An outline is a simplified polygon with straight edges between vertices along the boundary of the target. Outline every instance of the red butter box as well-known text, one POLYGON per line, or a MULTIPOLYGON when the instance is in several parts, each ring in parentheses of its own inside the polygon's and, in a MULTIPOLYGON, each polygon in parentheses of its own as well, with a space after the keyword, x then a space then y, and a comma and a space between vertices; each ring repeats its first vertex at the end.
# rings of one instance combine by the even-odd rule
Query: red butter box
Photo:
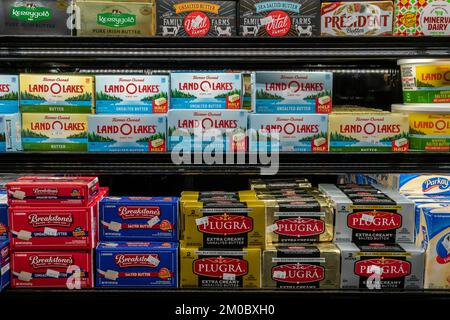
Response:
POLYGON ((91 288, 93 285, 93 257, 91 252, 68 252, 60 251, 56 252, 48 251, 42 251, 36 252, 28 251, 26 252, 13 252, 11 258, 11 287, 16 288, 63 288, 72 289, 91 288))
POLYGON ((8 204, 11 206, 19 205, 26 206, 30 205, 37 206, 51 206, 55 205, 62 206, 84 206, 89 204, 99 191, 99 182, 97 177, 41 177, 30 176, 19 178, 17 181, 8 183, 6 185, 8 197, 8 204))

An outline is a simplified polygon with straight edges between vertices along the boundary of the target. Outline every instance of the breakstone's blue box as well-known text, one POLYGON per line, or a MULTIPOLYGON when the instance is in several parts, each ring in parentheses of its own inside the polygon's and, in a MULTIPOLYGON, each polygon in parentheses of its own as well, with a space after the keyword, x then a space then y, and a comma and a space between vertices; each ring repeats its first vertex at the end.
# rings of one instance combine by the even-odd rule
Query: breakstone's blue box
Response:
POLYGON ((4 190, 0 190, 0 243, 9 239, 8 234, 8 213, 7 196, 5 192, 4 194, 4 190))
POLYGON ((96 287, 143 287, 166 288, 171 287, 176 288, 178 285, 178 243, 142 242, 116 242, 114 243, 100 243, 97 248, 96 255, 96 287))
POLYGON ((10 258, 9 245, 9 241, 5 241, 1 243, 0 244, 0 291, 1 291, 9 285, 10 281, 10 258))

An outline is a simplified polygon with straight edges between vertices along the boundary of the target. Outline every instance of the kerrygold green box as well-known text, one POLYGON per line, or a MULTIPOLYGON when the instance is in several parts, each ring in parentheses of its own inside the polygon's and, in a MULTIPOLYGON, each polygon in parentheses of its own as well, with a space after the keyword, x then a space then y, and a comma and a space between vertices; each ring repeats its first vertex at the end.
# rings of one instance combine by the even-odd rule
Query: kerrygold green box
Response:
POLYGON ((155 0, 131 1, 110 1, 77 0, 76 4, 79 15, 80 28, 76 34, 80 36, 128 36, 132 37, 141 36, 154 36, 156 27, 155 22, 155 0))

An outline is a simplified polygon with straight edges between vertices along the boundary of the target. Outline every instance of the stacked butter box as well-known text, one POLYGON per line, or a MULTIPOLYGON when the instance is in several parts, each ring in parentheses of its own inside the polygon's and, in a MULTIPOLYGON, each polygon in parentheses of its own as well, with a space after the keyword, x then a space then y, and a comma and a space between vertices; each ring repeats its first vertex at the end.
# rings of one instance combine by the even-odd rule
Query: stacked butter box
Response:
POLYGON ((98 205, 101 198, 108 193, 108 188, 100 188, 98 178, 94 177, 37 177, 30 176, 19 178, 15 181, 6 184, 9 208, 9 220, 11 259, 11 287, 16 288, 88 288, 93 286, 93 258, 92 251, 96 245, 98 236, 97 227, 97 219, 98 205))
POLYGON ((9 229, 8 218, 8 208, 6 192, 4 189, 0 189, 0 292, 9 285, 10 281, 10 261, 9 242, 8 227, 9 229))
POLYGON ((21 127, 19 109, 19 79, 17 75, 0 75, 0 152, 5 152, 18 151, 22 150, 20 127, 21 127))

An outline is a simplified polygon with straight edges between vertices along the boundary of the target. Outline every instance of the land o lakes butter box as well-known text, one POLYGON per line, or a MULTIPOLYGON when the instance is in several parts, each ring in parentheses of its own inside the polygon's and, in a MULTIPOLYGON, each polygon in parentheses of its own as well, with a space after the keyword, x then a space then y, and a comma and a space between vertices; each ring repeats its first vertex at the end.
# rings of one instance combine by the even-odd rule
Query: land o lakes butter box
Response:
POLYGON ((56 114, 34 113, 24 113, 22 116, 22 142, 24 151, 87 151, 88 114, 56 114))
POLYGON ((118 114, 116 113, 126 114, 167 113, 169 102, 169 76, 159 75, 150 76, 146 75, 101 75, 95 77, 96 97, 96 114, 118 114))
POLYGON ((19 89, 19 81, 18 76, 14 75, 0 75, 0 113, 15 113, 19 112, 19 99, 18 95, 19 89))
POLYGON ((20 132, 21 128, 20 119, 20 113, 14 113, 12 114, 0 114, 0 152, 18 151, 22 150, 21 136, 20 132))
POLYGON ((110 151, 133 152, 162 152, 166 150, 166 116, 155 114, 143 115, 88 115, 88 151, 95 152, 110 151))
POLYGON ((20 74, 20 111, 24 113, 91 113, 94 105, 94 99, 93 95, 94 89, 94 79, 92 76, 76 75, 51 74, 20 74))

